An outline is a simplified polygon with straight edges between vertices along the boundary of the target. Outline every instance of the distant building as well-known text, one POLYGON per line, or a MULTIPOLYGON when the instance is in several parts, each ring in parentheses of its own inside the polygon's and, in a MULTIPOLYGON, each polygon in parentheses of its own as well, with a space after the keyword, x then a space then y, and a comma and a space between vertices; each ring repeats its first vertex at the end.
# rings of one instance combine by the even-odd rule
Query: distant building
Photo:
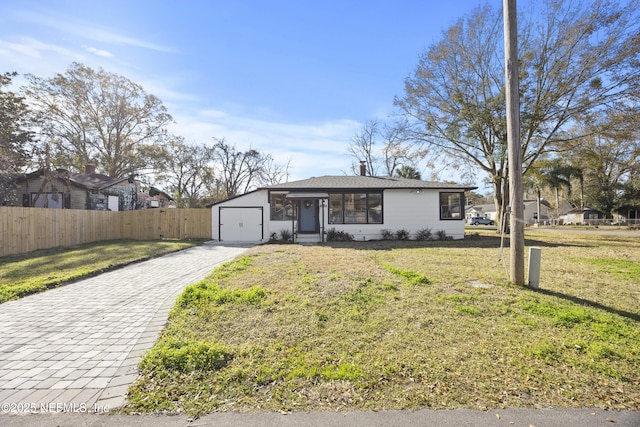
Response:
POLYGON ((172 198, 162 191, 152 188, 155 192, 154 196, 140 197, 140 184, 133 176, 114 178, 95 172, 95 165, 87 164, 84 173, 72 173, 64 169, 59 169, 48 171, 41 169, 27 174, 15 176, 15 199, 11 205, 15 206, 63 209, 126 211, 146 208, 156 204, 160 207, 167 205, 172 198))
POLYGON ((171 208, 175 207, 174 198, 167 193, 161 190, 151 186, 148 192, 143 192, 138 194, 138 199, 139 209, 152 208, 171 208))
MULTIPOLYGON (((537 222, 538 218, 543 222, 549 219, 549 214, 551 210, 551 206, 548 201, 542 199, 540 202, 540 217, 538 213, 538 205, 536 200, 524 200, 524 206, 523 217, 526 224, 533 224, 537 222)), ((466 206, 465 210, 465 216, 468 221, 476 217, 487 218, 498 222, 497 214, 495 204, 485 204, 481 205, 466 206)))
POLYGON ((567 212, 565 216, 565 224, 578 224, 589 225, 590 221, 598 222, 598 221, 603 219, 604 217, 603 213, 597 210, 586 207, 584 208, 579 208, 573 209, 567 212))

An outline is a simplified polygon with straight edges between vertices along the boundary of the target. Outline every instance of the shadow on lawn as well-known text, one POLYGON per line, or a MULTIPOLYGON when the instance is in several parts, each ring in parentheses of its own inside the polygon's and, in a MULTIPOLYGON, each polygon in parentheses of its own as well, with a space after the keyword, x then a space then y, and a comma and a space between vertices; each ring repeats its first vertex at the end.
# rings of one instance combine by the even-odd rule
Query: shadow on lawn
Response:
POLYGON ((538 289, 534 291, 539 293, 567 300, 577 304, 589 306, 598 309, 633 320, 633 321, 640 322, 640 314, 630 312, 613 308, 599 303, 578 297, 554 291, 543 289, 538 289))

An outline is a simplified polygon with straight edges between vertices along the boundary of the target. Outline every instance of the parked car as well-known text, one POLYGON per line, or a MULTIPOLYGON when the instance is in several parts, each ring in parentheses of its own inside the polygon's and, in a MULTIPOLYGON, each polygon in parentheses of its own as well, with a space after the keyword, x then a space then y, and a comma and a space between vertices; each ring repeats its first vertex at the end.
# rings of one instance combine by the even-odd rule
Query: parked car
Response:
POLYGON ((493 225, 495 224, 494 220, 487 218, 479 217, 475 217, 470 220, 470 225, 493 225))

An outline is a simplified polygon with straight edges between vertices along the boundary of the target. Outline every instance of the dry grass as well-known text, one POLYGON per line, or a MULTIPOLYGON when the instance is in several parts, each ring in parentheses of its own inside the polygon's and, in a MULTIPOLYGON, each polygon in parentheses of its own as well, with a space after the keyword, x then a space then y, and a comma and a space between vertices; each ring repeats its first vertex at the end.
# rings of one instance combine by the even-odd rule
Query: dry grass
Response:
POLYGON ((309 247, 293 245, 258 246, 248 255, 215 271, 208 279, 189 288, 179 299, 160 342, 142 363, 142 378, 130 389, 128 411, 209 413, 214 411, 387 409, 414 408, 591 407, 637 409, 640 405, 640 321, 638 293, 640 278, 640 242, 636 239, 550 234, 527 232, 527 245, 542 246, 542 292, 509 285, 498 247, 500 240, 490 233, 476 233, 463 242, 381 242, 309 247))

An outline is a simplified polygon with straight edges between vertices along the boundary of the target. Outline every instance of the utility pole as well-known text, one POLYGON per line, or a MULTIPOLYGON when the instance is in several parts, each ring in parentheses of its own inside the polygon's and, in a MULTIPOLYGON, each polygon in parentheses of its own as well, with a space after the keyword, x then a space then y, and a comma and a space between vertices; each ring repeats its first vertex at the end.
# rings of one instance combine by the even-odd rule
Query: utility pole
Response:
POLYGON ((506 86, 506 100, 508 155, 510 205, 511 209, 510 218, 510 279, 513 284, 524 286, 524 231, 522 177, 522 162, 519 112, 520 108, 519 103, 518 49, 517 36, 517 15, 516 0, 503 0, 504 38, 504 43, 506 86))

